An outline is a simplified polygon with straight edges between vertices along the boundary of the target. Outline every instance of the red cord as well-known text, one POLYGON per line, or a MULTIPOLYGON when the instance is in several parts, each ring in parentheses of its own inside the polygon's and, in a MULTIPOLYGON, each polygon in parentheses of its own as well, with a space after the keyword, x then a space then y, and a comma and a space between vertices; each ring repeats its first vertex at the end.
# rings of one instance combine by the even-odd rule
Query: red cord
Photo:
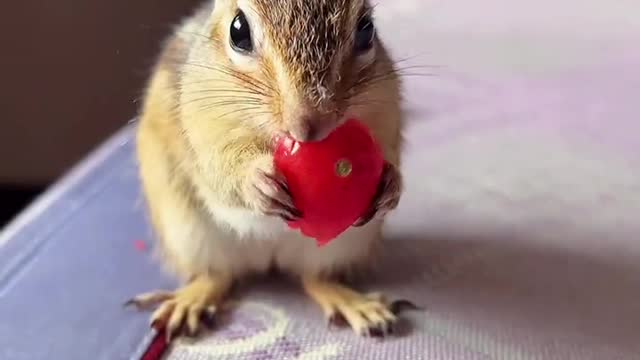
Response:
POLYGON ((147 350, 142 357, 141 360, 161 360, 163 356, 166 352, 168 348, 168 344, 166 340, 166 336, 164 331, 158 331, 156 335, 149 346, 147 350))

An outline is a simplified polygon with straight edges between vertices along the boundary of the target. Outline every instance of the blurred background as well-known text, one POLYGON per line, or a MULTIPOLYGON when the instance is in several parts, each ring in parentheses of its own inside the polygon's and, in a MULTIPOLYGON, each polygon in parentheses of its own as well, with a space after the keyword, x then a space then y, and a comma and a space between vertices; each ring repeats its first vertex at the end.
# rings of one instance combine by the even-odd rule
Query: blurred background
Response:
POLYGON ((135 116, 139 105, 138 100, 161 41, 170 31, 173 24, 191 11, 198 0, 163 1, 141 0, 80 1, 76 0, 28 0, 21 2, 4 2, 0 8, 0 78, 2 82, 0 89, 0 228, 27 203, 108 136, 135 116))

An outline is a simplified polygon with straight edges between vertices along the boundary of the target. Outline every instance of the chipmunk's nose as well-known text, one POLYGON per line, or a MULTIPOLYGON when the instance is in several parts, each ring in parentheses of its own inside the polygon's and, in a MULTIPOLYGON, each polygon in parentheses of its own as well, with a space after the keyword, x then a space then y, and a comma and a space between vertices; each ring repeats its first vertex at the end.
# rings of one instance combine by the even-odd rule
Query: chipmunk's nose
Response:
POLYGON ((285 129, 296 141, 303 142, 315 142, 320 141, 327 137, 339 123, 339 119, 336 112, 332 111, 328 111, 310 106, 306 104, 298 105, 293 105, 286 109, 284 115, 284 125, 285 129))
POLYGON ((322 132, 320 131, 320 127, 317 123, 317 121, 312 118, 304 119, 302 121, 300 137, 299 141, 306 142, 311 142, 318 141, 323 139, 322 132))
POLYGON ((329 117, 318 117, 315 116, 311 117, 306 117, 301 119, 298 131, 292 134, 295 139, 301 142, 315 142, 320 141, 327 137, 336 126, 335 121, 329 117))

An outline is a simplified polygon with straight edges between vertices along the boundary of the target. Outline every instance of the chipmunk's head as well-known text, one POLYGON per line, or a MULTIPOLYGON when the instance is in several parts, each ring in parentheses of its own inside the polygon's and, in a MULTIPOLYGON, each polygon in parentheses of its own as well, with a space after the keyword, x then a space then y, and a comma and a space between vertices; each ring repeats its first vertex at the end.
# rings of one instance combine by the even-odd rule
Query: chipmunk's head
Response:
POLYGON ((203 65, 198 71, 203 81, 201 86, 204 93, 209 78, 217 80, 209 91, 211 106, 202 107, 212 111, 211 117, 231 117, 235 121, 240 120, 270 133, 287 132, 299 141, 315 141, 323 139, 349 116, 364 117, 385 112, 380 109, 390 102, 395 102, 397 81, 393 68, 376 34, 372 9, 365 0, 217 0, 205 33, 194 58, 203 65), (394 86, 393 91, 388 91, 388 86, 394 86))

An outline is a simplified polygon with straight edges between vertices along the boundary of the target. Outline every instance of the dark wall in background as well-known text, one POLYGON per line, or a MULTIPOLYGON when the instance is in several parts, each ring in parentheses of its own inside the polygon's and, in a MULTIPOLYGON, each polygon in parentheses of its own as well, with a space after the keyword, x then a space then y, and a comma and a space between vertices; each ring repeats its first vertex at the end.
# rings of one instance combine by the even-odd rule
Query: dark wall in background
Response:
POLYGON ((26 0, 22 1, 3 1, 0 8, 0 184, 13 184, 40 185, 49 183, 103 139, 134 116, 138 106, 136 102, 162 40, 169 32, 173 24, 192 10, 199 0, 26 0))
POLYGON ((17 213, 34 199, 39 194, 42 189, 38 187, 31 188, 15 186, 0 186, 0 230, 15 217, 17 213))

